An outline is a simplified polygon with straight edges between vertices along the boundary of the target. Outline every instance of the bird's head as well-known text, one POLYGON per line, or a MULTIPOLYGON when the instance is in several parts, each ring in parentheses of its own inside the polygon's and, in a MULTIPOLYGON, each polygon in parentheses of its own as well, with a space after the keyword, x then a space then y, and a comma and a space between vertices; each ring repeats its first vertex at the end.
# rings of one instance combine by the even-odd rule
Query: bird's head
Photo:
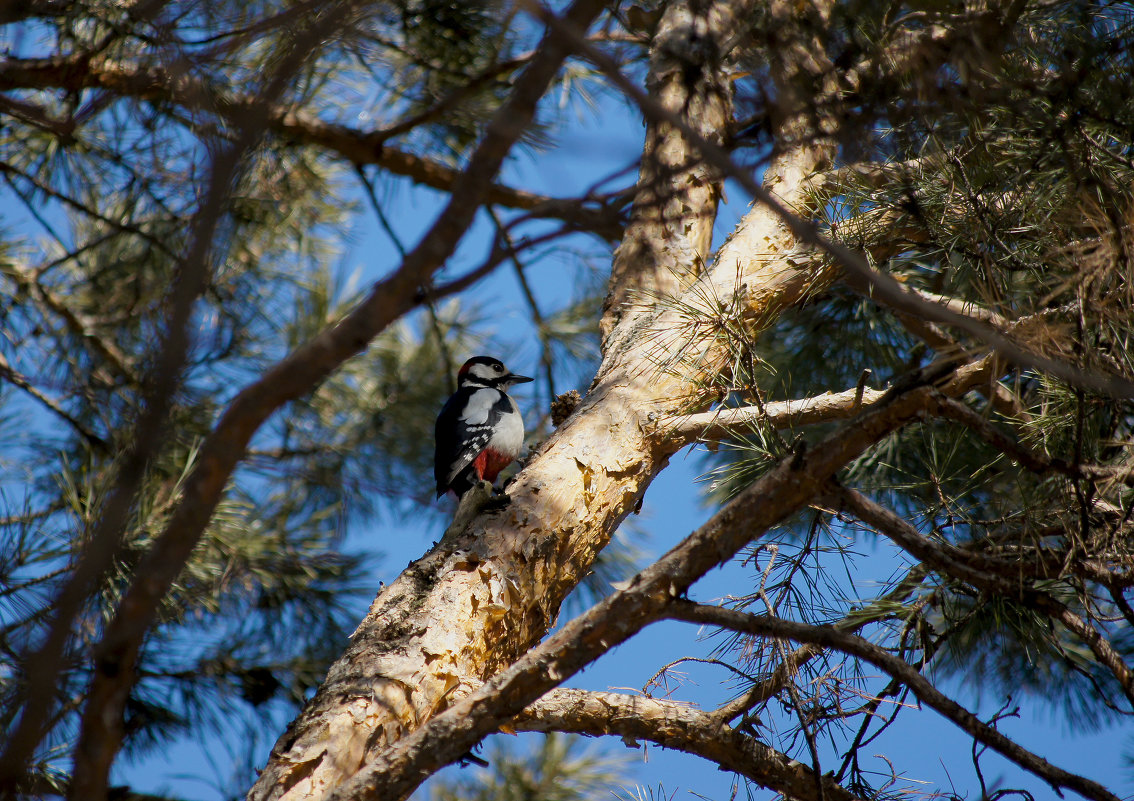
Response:
POLYGON ((505 390, 513 385, 533 381, 532 378, 511 373, 500 360, 487 356, 476 356, 465 362, 460 369, 457 376, 458 386, 481 386, 505 390))

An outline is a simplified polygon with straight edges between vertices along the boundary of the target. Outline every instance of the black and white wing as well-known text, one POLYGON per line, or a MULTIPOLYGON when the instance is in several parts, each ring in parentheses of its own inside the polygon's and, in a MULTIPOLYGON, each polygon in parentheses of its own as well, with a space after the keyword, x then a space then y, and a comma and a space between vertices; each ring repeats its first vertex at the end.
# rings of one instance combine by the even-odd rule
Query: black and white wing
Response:
MULTIPOLYGON (((444 494, 487 446, 492 438, 495 423, 500 414, 499 406, 508 407, 508 401, 502 392, 491 388, 463 387, 448 399, 437 419, 435 433, 435 475, 438 497, 444 494)), ((453 487, 459 496, 468 487, 453 487)))

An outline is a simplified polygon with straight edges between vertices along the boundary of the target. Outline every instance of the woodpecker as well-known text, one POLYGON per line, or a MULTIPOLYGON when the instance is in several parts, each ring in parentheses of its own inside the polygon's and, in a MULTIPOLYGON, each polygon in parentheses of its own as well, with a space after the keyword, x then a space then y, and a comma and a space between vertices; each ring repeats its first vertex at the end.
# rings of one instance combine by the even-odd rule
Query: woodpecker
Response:
POLYGON ((438 498, 451 489, 459 499, 481 479, 493 483, 498 474, 519 455, 524 436, 523 422, 516 403, 505 391, 512 385, 529 382, 532 378, 511 373, 497 358, 477 356, 467 360, 457 373, 458 389, 446 402, 436 421, 435 474, 438 498))

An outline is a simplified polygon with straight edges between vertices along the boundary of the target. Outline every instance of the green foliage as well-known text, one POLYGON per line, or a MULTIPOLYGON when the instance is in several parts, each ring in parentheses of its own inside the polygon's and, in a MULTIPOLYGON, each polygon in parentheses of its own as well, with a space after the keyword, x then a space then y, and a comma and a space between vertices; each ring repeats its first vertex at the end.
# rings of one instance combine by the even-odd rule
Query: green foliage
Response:
MULTIPOLYGON (((1082 369, 1132 375, 1127 343, 1132 320, 1128 248, 1134 138, 1128 83, 1112 78, 1126 68, 1133 29, 1128 15, 1114 7, 1059 2, 1027 11, 1005 57, 992 64, 974 53, 963 56, 952 92, 926 93, 924 102, 900 106, 903 116, 883 138, 896 159, 917 159, 902 180, 871 187, 848 186, 849 212, 866 220, 857 233, 866 251, 889 253, 887 268, 912 286, 972 302, 1013 320, 1013 335, 1036 351, 1067 359, 1082 369)), ((1052 525, 1061 535, 1044 540, 1045 547, 1094 550, 1110 525, 1090 509, 1126 506, 1125 491, 1113 484, 1086 488, 1062 477, 1040 478, 1016 467, 972 432, 952 425, 903 432, 849 471, 856 482, 905 497, 903 508, 920 517, 936 536, 959 542, 1008 536, 1025 543, 1052 525)), ((941 669, 991 681, 1004 693, 1020 688, 1062 709, 1076 725, 1114 720, 1108 701, 1117 691, 1088 651, 1037 612, 1001 599, 973 598, 952 590, 939 592, 931 618, 939 614, 948 633, 941 669)), ((1006 369, 1002 379, 1021 399, 1021 412, 1012 419, 991 415, 1039 453, 1073 463, 1110 463, 1129 439, 1132 407, 1128 401, 1094 396, 1032 372, 1006 369)), ((1113 612, 1109 599, 1082 602, 1100 589, 1072 581, 1048 588, 1086 618, 1113 612)))
MULTIPOLYGON (((149 17, 110 0, 91 0, 3 28, 3 45, 16 56, 96 52, 108 64, 173 74, 187 83, 180 90, 55 87, 4 91, 0 135, 0 177, 7 201, 0 254, 0 659, 0 727, 11 730, 25 681, 18 665, 42 638, 54 598, 103 512, 144 400, 214 155, 230 146, 243 123, 231 110, 257 93, 324 9, 262 0, 157 4, 149 17)), ((815 182, 822 227, 908 286, 977 309, 1024 347, 1091 373, 1134 375, 1134 83, 1134 19, 1124 5, 1066 0, 1001 8, 943 0, 850 0, 800 24, 824 43, 841 95, 823 91, 829 72, 793 76, 804 97, 830 98, 806 111, 839 141, 841 163, 868 162, 815 182), (907 63, 891 59, 901 42, 925 35, 907 63)), ((500 341, 496 323, 464 299, 442 301, 389 327, 312 393, 286 404, 259 431, 143 646, 138 684, 127 706, 127 751, 140 756, 186 736, 231 731, 295 709, 341 649, 375 580, 343 537, 357 523, 431 517, 432 414, 451 390, 455 363, 500 341)), ((194 339, 165 436, 150 459, 115 565, 83 610, 57 697, 60 713, 37 759, 40 776, 61 787, 93 646, 199 464, 199 446, 237 393, 282 356, 340 319, 421 232, 394 230, 383 217, 383 203, 412 218, 434 207, 379 168, 369 196, 353 184, 361 169, 323 147, 274 131, 261 137, 237 170, 190 327, 194 339), (373 247, 363 228, 374 210, 394 247, 373 247), (354 238, 365 242, 365 271, 348 275, 354 238)), ((960 399, 993 427, 1064 470, 1026 471, 972 426, 932 420, 909 426, 870 449, 838 478, 894 509, 932 541, 1002 557, 1044 550, 1077 561, 1096 553, 1129 565, 1131 491, 1119 481, 1089 480, 1073 467, 1125 468, 1134 415, 1130 400, 1098 395, 1017 364, 999 363, 985 389, 960 399)), ((1118 689, 1093 652, 1024 597, 990 596, 943 570, 893 556, 892 579, 872 587, 858 575, 878 535, 827 506, 801 512, 743 555, 752 584, 731 598, 737 607, 856 629, 916 665, 999 693, 1028 694, 1081 729, 1113 723, 1118 689)), ((537 31, 512 3, 397 0, 361 6, 285 85, 277 105, 337 131, 368 130, 374 154, 391 146, 432 159, 433 174, 463 163, 525 62, 537 31)), ((734 296, 658 300, 685 320, 655 343, 657 370, 701 370, 707 343, 726 354, 688 400, 690 408, 739 406, 905 381, 926 365, 987 350, 979 339, 894 312, 838 283, 775 319, 747 320, 734 296)), ((545 400, 593 373, 606 257, 569 240, 529 250, 524 237, 547 234, 547 225, 502 213, 531 320, 507 346, 528 356, 538 347, 541 376, 529 439, 546 437, 545 400)), ((565 799, 593 797, 621 779, 621 765, 581 751, 577 739, 549 736, 525 754, 497 745, 490 769, 433 787, 435 798, 565 799)), ((873 724, 877 684, 862 664, 827 655, 813 660, 750 712, 767 715, 774 702, 799 715, 768 730, 797 756, 811 734, 853 738, 873 724)), ((835 426, 779 431, 759 421, 707 457, 710 502, 723 502, 835 426)), ((741 115, 759 134, 781 113, 770 76, 782 51, 780 23, 762 4, 736 33, 735 84, 741 115)), ((1069 568, 1030 584, 1104 632, 1124 659, 1134 656, 1126 609, 1097 582, 1069 568)), ((737 696, 768 679, 784 644, 731 637, 716 652, 738 664, 737 696)), ((638 561, 625 536, 601 556, 579 597, 600 597, 638 561)), ((574 62, 559 79, 559 108, 590 100, 596 73, 574 62)), ((562 129, 550 103, 522 141, 542 148, 562 129)), ((607 46, 635 70, 647 49, 612 28, 607 46)), ((640 34, 660 3, 617 9, 640 34)), ((839 771, 854 787, 870 788, 850 758, 839 771)), ((443 275, 463 275, 470 254, 462 250, 443 275)))
MULTIPOLYGON (((945 645, 937 664, 945 673, 974 680, 978 694, 1011 698, 1030 697, 1052 712, 1058 710, 1069 725, 1080 731, 1094 731, 1119 723, 1127 716, 1117 703, 1123 692, 1111 673, 1101 666, 1080 639, 1032 608, 1005 598, 982 598, 960 593, 943 593, 940 605, 931 612, 931 621, 943 630, 945 645)), ((1128 627, 1112 626, 1104 629, 1126 659, 1133 654, 1128 627)), ((1082 614, 1082 605, 1076 602, 1073 588, 1065 584, 1045 588, 1082 614)))
POLYGON ((493 108, 503 101, 510 71, 501 73, 496 67, 512 50, 511 20, 516 11, 508 4, 497 2, 452 2, 448 0, 402 0, 393 4, 397 12, 395 39, 389 49, 396 78, 395 85, 404 87, 401 96, 407 117, 427 111, 459 91, 464 91, 471 77, 493 76, 454 114, 445 114, 437 127, 437 142, 457 156, 475 141, 482 121, 493 108))
MULTIPOLYGON (((301 40, 321 12, 284 2, 167 3, 135 16, 114 3, 82 3, 0 30, 12 55, 100 53, 99 66, 184 78, 185 92, 19 89, 5 93, 0 110, 0 181, 7 197, 0 252, 0 532, 0 658, 13 667, 0 675, 0 725, 11 730, 25 683, 18 666, 44 635, 54 598, 102 514, 142 407, 147 377, 159 362, 173 288, 177 287, 214 155, 228 148, 244 119, 228 107, 256 97, 291 46, 301 40)), ((378 549, 361 556, 343 535, 363 521, 444 523, 445 507, 432 504, 433 413, 451 391, 455 367, 470 354, 493 351, 491 325, 472 305, 448 299, 397 322, 317 389, 282 408, 258 432, 193 554, 159 609, 159 623, 145 641, 127 714, 126 752, 141 757, 178 739, 249 732, 250 741, 265 736, 264 722, 292 714, 336 658, 378 581, 371 576, 378 549)), ((325 149, 275 134, 262 136, 243 160, 226 202, 190 327, 192 347, 163 440, 150 460, 115 563, 83 611, 57 694, 60 713, 39 755, 39 778, 65 783, 80 699, 91 677, 90 654, 148 549, 163 532, 199 459, 199 446, 238 391, 353 307, 404 246, 354 253, 354 240, 368 235, 370 207, 356 184, 354 166, 325 149)), ((314 119, 357 127, 395 126, 394 144, 443 164, 460 164, 505 96, 534 39, 510 4, 411 1, 368 5, 349 19, 286 84, 279 102, 314 119)), ((550 376, 574 382, 596 353, 596 290, 545 304, 541 330, 550 376)), ((382 202, 431 205, 383 172, 377 186, 382 202)), ((524 251, 526 229, 503 214, 534 274, 548 254, 524 251)), ((534 146, 553 130, 551 115, 524 140, 534 146)), ((575 67, 563 86, 581 91, 588 71, 575 67)), ((547 434, 533 413, 532 440, 547 434)), ((595 575, 602 592, 609 574, 600 564, 595 575)), ((616 549, 605 562, 627 570, 616 549)), ((561 250, 564 263, 580 248, 561 250)), ((580 286, 599 286, 592 274, 580 286)))
POLYGON ((430 790, 430 801, 584 801, 606 793, 609 787, 622 783, 627 760, 597 755, 593 749, 585 748, 583 738, 571 735, 550 734, 539 737, 538 742, 526 753, 496 741, 486 757, 490 767, 477 770, 472 776, 437 782, 430 790))
MULTIPOLYGON (((1025 7, 1010 33, 958 3, 896 4, 865 1, 839 4, 821 34, 837 66, 883 64, 893 43, 939 26, 946 44, 927 44, 907 71, 879 69, 815 117, 837 113, 841 153, 848 163, 865 158, 868 168, 847 169, 817 188, 827 230, 910 287, 992 313, 987 318, 1025 347, 1094 374, 1134 376, 1131 211, 1134 207, 1134 120, 1129 73, 1134 31, 1130 10, 1109 4, 1062 2, 1025 7)), ((1120 721, 1121 688, 1082 641, 1024 600, 986 594, 940 570, 927 570, 917 589, 877 606, 883 593, 854 586, 859 544, 879 551, 874 532, 854 526, 846 515, 798 514, 770 537, 780 548, 803 549, 783 569, 800 587, 757 574, 785 616, 822 622, 881 608, 873 633, 912 662, 931 659, 935 671, 981 687, 986 696, 1026 696, 1083 731, 1120 721), (847 582, 819 588, 805 556, 817 549, 816 521, 847 564, 847 582)), ((1044 549, 1067 556, 1064 571, 1035 587, 1103 631, 1127 663, 1134 656, 1121 612, 1107 590, 1070 567, 1075 559, 1103 553, 1126 564, 1132 554, 1124 530, 1131 493, 1120 481, 1074 479, 1058 471, 1030 472, 968 425, 933 421, 907 427, 872 448, 840 475, 840 481, 884 502, 931 539, 1007 559, 1044 549)), ((691 314, 691 326, 722 333, 732 361, 705 393, 727 407, 853 389, 869 369, 868 387, 892 385, 935 361, 988 350, 980 340, 897 313, 837 284, 751 334, 735 335, 725 312, 691 314)), ((1129 399, 1101 396, 1008 362, 998 365, 990 388, 962 399, 990 424, 1043 459, 1120 468, 1127 464, 1134 408, 1129 399), (993 401, 994 387, 1015 406, 993 401)), ((723 502, 748 486, 778 461, 835 428, 835 424, 778 432, 759 421, 707 456, 710 501, 723 502)), ((728 643, 748 671, 756 673, 776 661, 767 644, 740 637, 728 643)), ((770 106, 760 86, 739 83, 740 102, 761 116, 770 106)), ((829 674, 827 665, 808 666, 796 685, 805 689, 829 674)), ((817 729, 847 725, 831 708, 812 719, 817 729)), ((737 602, 762 608, 760 596, 750 595, 737 602)), ((842 681, 856 682, 850 669, 837 671, 842 681)), ((770 36, 758 20, 753 37, 770 36)))

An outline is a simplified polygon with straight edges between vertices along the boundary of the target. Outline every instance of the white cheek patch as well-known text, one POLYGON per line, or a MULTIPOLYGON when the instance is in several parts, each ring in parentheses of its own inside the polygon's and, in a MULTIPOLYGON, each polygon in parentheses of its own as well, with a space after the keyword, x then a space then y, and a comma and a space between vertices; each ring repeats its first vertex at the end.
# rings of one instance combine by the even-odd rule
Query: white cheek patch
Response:
POLYGON ((469 374, 484 381, 490 380, 498 374, 490 367, 486 365, 476 364, 468 370, 469 374))
POLYGON ((482 425, 487 423, 490 411, 499 398, 499 391, 492 389, 486 388, 478 390, 472 394, 462 414, 462 421, 469 425, 482 425))

